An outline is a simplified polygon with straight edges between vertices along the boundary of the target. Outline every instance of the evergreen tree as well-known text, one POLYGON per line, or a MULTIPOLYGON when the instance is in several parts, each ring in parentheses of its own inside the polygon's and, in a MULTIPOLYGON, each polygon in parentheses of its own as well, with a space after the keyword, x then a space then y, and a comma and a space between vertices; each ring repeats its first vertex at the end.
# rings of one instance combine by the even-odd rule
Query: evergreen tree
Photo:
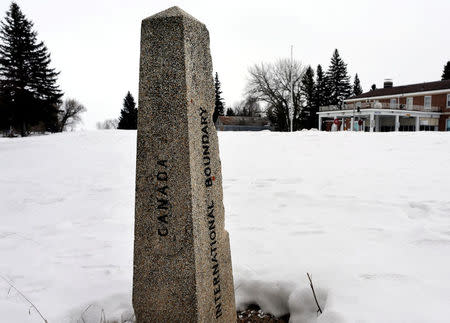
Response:
POLYGON ((220 88, 221 86, 218 75, 217 71, 215 75, 215 80, 214 84, 215 88, 215 107, 213 115, 213 122, 215 123, 217 120, 219 116, 223 116, 224 114, 224 104, 223 99, 221 96, 222 92, 220 88))
POLYGON ((303 109, 305 113, 305 122, 303 127, 307 128, 311 128, 315 126, 317 118, 317 107, 315 104, 315 97, 316 87, 314 79, 314 71, 309 65, 302 78, 301 86, 302 94, 305 100, 305 105, 303 109))
POLYGON ((445 64, 442 76, 442 80, 450 80, 450 61, 448 61, 446 65, 445 64))
POLYGON ((363 92, 358 75, 359 74, 356 74, 354 79, 353 90, 353 94, 354 96, 358 96, 362 94, 363 92))
POLYGON ((131 93, 130 94, 129 90, 125 97, 123 103, 123 107, 121 111, 121 114, 119 118, 118 129, 137 129, 137 122, 138 110, 137 110, 135 101, 131 93))
POLYGON ((11 99, 7 97, 7 93, 4 88, 2 80, 0 78, 0 130, 9 130, 12 124, 12 116, 11 105, 7 103, 11 102, 11 99))
POLYGON ((49 67, 51 60, 47 49, 43 42, 37 42, 37 32, 33 30, 33 23, 25 17, 18 5, 12 2, 4 20, 1 24, 0 31, 0 77, 2 81, 1 90, 2 100, 9 109, 10 113, 10 125, 20 129, 22 136, 26 136, 30 126, 41 123, 45 126, 46 130, 58 131, 58 106, 62 94, 56 82, 59 73, 49 67))
POLYGON ((228 108, 226 111, 226 116, 235 116, 235 113, 233 109, 232 108, 228 108))
POLYGON ((319 107, 328 105, 329 91, 327 85, 328 84, 327 80, 326 75, 324 75, 321 65, 317 65, 316 76, 316 82, 315 101, 315 105, 318 109, 319 107))
POLYGON ((343 100, 349 97, 351 93, 350 79, 347 73, 347 66, 342 59, 339 54, 336 48, 332 57, 330 66, 327 72, 327 85, 330 91, 330 104, 337 105, 342 104, 343 100))

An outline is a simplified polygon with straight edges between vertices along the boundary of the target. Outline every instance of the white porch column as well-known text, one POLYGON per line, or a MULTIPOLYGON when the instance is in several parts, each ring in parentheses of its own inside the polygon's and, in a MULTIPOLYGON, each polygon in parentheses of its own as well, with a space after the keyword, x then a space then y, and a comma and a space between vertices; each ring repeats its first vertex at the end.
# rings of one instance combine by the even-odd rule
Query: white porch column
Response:
POLYGON ((318 130, 321 131, 322 129, 322 118, 319 114, 318 121, 318 130))
POLYGON ((345 126, 344 125, 345 121, 345 117, 342 118, 341 129, 339 130, 344 131, 345 126))
POLYGON ((363 121, 363 125, 361 131, 365 132, 365 127, 366 123, 364 119, 363 121))
POLYGON ((375 113, 370 113, 370 122, 369 129, 370 127, 370 132, 374 132, 375 121, 374 114, 375 113))
POLYGON ((417 115, 417 117, 415 117, 415 131, 419 131, 420 129, 420 119, 417 115))
POLYGON ((398 132, 399 130, 400 123, 399 120, 399 115, 396 115, 395 118, 395 131, 398 132))
POLYGON ((354 131, 354 118, 352 115, 351 120, 351 130, 349 131, 354 131))

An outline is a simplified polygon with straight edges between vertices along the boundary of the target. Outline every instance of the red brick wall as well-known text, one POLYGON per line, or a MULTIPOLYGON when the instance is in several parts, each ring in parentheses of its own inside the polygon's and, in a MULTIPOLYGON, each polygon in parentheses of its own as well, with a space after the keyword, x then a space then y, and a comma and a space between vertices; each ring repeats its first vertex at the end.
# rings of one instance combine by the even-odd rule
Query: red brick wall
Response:
MULTIPOLYGON (((432 99, 431 100, 431 105, 433 106, 440 107, 442 112, 446 112, 447 108, 446 109, 447 99, 447 93, 442 93, 444 94, 439 94, 431 95, 432 99)), ((413 105, 417 105, 422 106, 424 105, 424 95, 420 96, 414 96, 413 99, 413 105)), ((405 104, 406 105, 407 96, 403 97, 400 97, 399 103, 401 104, 405 104)), ((390 99, 381 99, 380 102, 389 104, 390 103, 390 99)))

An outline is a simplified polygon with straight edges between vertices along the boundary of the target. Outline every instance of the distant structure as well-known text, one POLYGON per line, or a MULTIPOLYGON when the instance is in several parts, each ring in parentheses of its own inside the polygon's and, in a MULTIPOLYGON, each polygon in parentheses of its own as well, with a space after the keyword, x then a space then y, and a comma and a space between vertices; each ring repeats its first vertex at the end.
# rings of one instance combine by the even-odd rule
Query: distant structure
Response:
POLYGON ((217 130, 222 131, 253 131, 272 130, 272 126, 269 120, 265 118, 261 117, 234 116, 233 116, 219 116, 218 120, 217 120, 215 125, 217 130))
POLYGON ((319 130, 343 130, 376 132, 399 131, 450 131, 450 80, 439 81, 399 86, 393 86, 392 79, 386 79, 383 88, 372 90, 345 100, 343 106, 324 106, 319 108, 319 130))

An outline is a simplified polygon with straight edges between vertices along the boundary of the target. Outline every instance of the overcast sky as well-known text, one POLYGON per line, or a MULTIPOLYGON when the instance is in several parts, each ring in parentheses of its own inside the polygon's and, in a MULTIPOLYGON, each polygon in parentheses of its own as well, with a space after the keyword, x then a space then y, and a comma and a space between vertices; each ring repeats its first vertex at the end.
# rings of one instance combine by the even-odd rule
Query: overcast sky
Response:
MULTIPOLYGON (((92 129, 97 121, 118 117, 125 94, 129 89, 137 100, 140 24, 142 19, 174 5, 177 5, 204 23, 210 31, 211 47, 214 70, 218 72, 227 107, 242 99, 248 75, 248 67, 258 62, 272 62, 279 58, 290 56, 290 46, 294 45, 294 57, 307 65, 328 67, 334 49, 338 48, 351 76, 358 72, 364 92, 374 83, 381 87, 384 78, 393 78, 395 85, 439 80, 445 63, 450 59, 450 0, 411 0, 407 1, 367 0, 256 1, 240 0, 211 1, 113 0, 17 0, 26 16, 34 22, 40 40, 44 41, 52 56, 53 67, 60 71, 59 83, 66 96, 76 98, 86 106, 83 128, 92 129)), ((10 3, 6 0, 1 0, 0 7, 3 17, 10 3)))

